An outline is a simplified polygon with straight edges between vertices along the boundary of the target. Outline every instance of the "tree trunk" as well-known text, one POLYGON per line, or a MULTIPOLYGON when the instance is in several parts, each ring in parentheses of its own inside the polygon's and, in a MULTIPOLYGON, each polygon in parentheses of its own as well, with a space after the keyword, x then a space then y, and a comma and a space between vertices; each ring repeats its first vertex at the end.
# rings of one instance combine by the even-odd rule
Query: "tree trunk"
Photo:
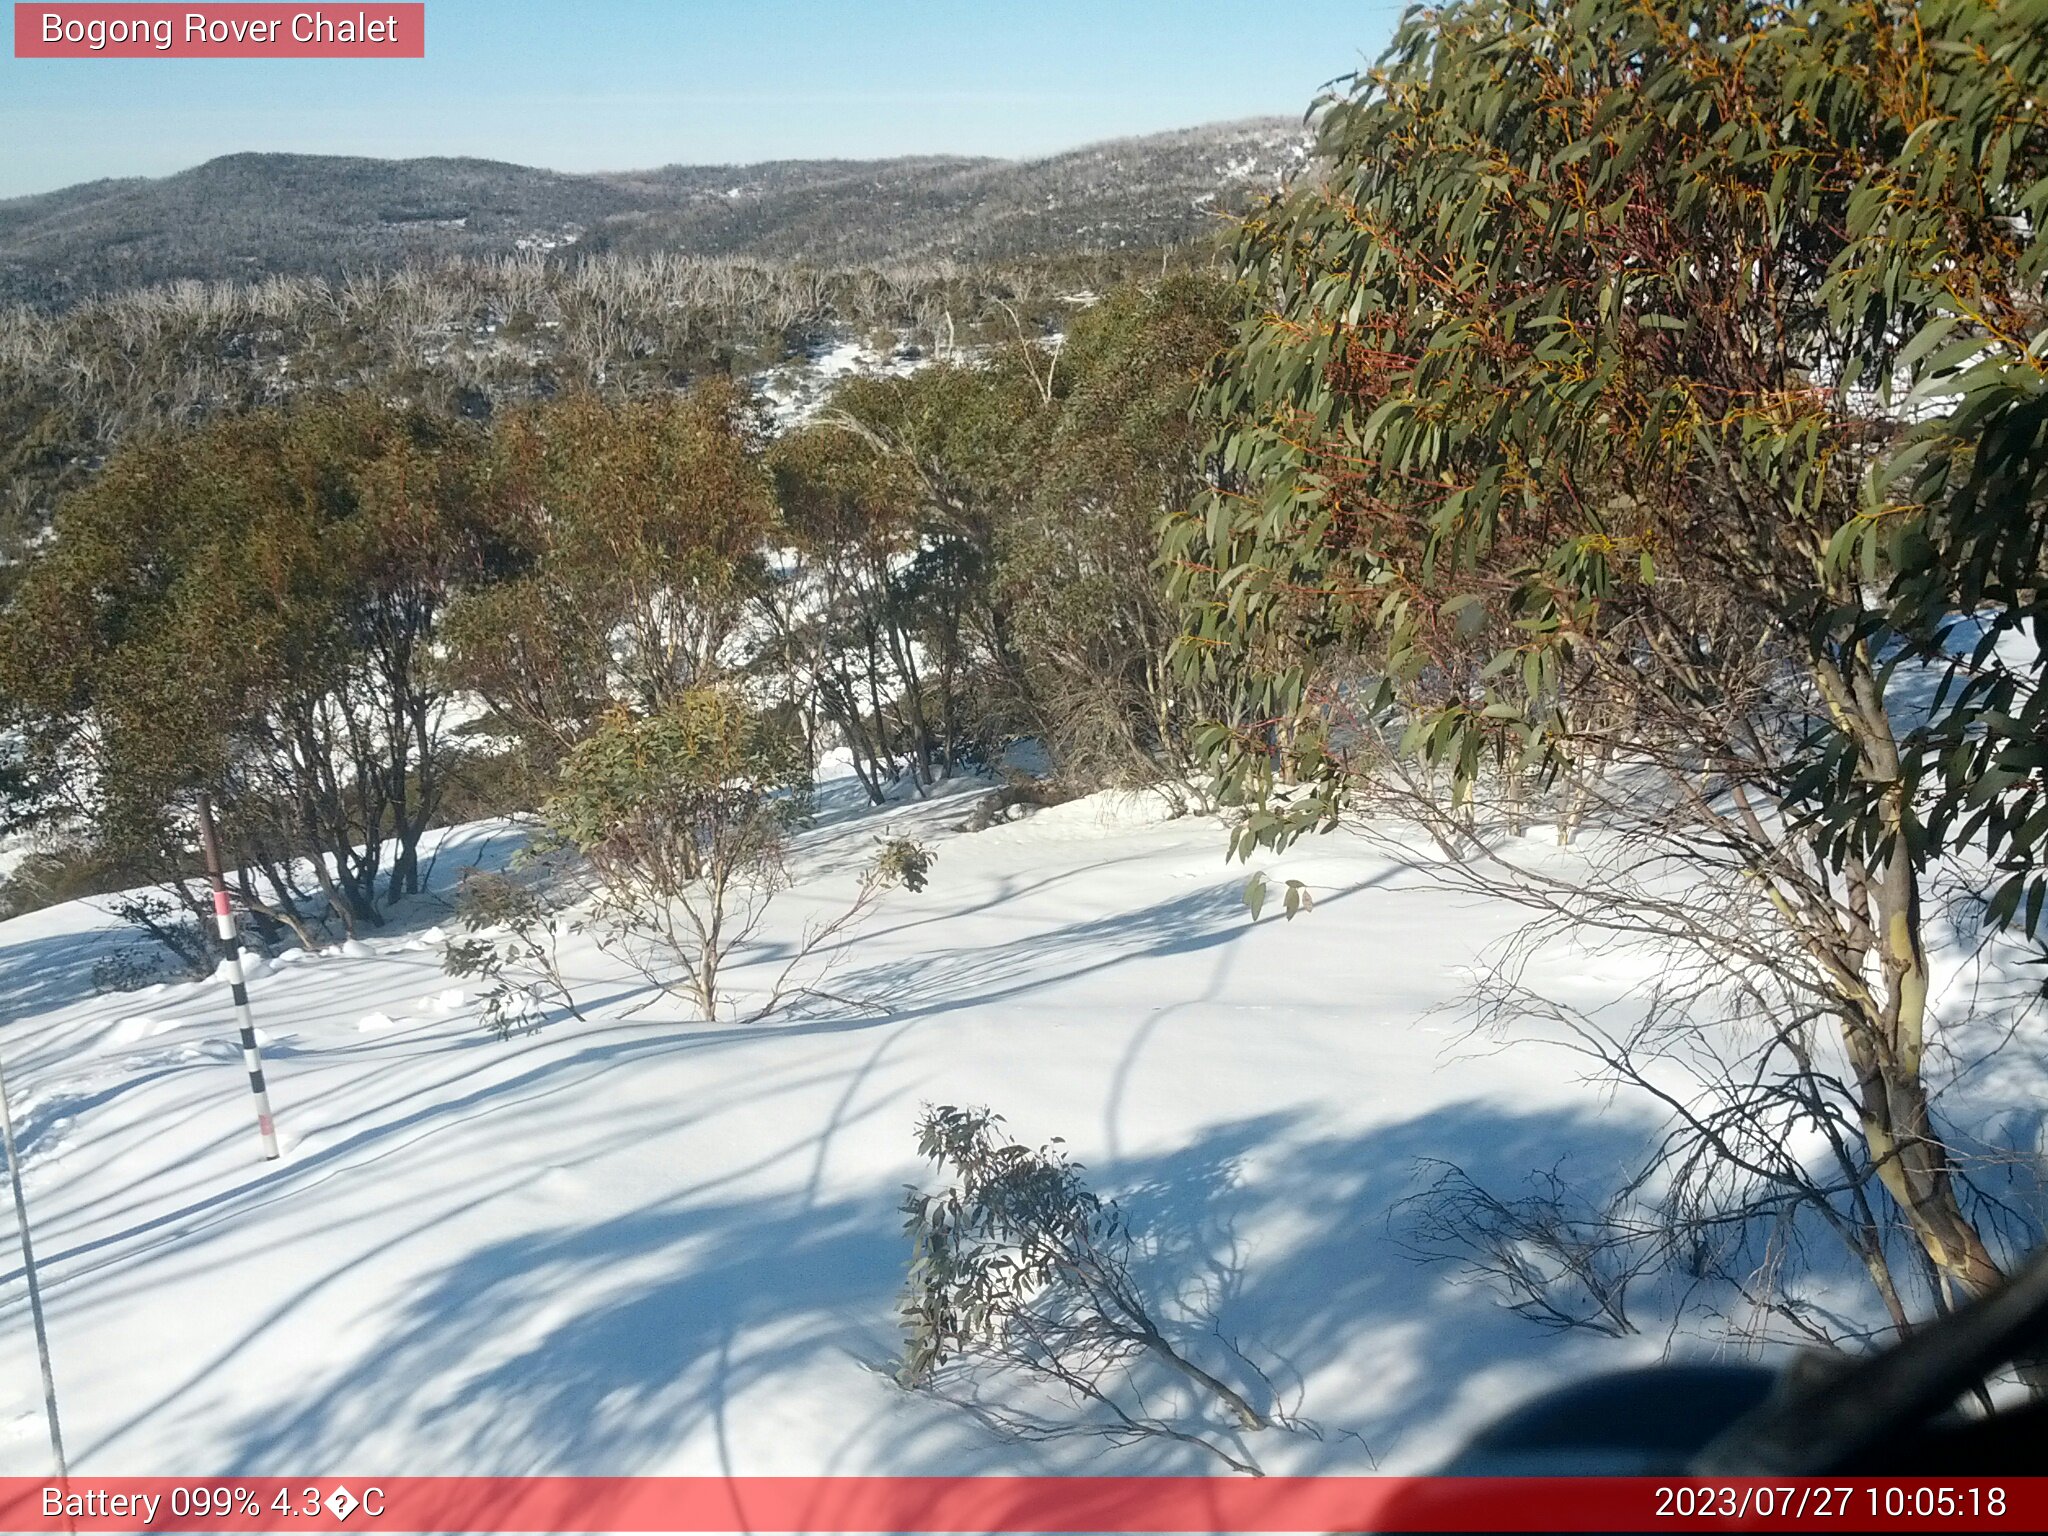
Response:
POLYGON ((1895 734, 1866 651, 1860 644, 1847 648, 1836 664, 1817 667, 1817 678, 1835 721, 1855 739, 1866 778, 1884 787, 1881 829, 1886 840, 1883 860, 1862 883, 1881 988, 1844 994, 1843 1045, 1857 1078, 1860 1121, 1876 1171, 1936 1269, 1976 1296, 2001 1285, 2005 1276, 1956 1194, 1953 1160, 1934 1130, 1923 1070, 1930 974, 1923 945, 1919 870, 1905 830, 1905 794, 1895 734))

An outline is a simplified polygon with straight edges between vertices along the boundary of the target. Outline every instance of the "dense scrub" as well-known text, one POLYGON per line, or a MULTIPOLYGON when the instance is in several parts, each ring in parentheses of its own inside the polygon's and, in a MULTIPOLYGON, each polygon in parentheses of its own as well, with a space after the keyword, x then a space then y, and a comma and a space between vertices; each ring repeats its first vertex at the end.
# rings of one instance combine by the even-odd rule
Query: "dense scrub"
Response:
MULTIPOLYGON (((1172 275, 1075 307, 1069 330, 1046 337, 1034 312, 1003 298, 978 356, 846 385, 812 424, 777 438, 758 398, 723 372, 688 383, 657 369, 622 384, 623 367, 474 415, 369 389, 285 391, 277 402, 140 432, 61 502, 51 536, 20 566, 0 622, 0 696, 20 750, 11 768, 10 813, 66 852, 31 869, 39 891, 90 881, 162 888, 152 921, 196 965, 208 954, 187 834, 193 794, 206 789, 220 804, 242 898, 261 930, 304 940, 371 927, 418 886, 420 836, 448 815, 539 808, 567 763, 703 697, 730 698, 811 755, 844 744, 875 798, 985 764, 1020 736, 1043 740, 1059 775, 1077 784, 1162 780, 1184 772, 1195 697, 1166 668, 1175 623, 1152 571, 1155 521, 1200 486, 1200 437, 1187 409, 1198 377, 1224 341, 1225 290, 1200 276, 1172 275)), ((425 274, 377 290, 392 303, 448 299, 425 274)), ((578 846, 606 847, 602 830, 580 825, 578 846)), ((286 311, 319 295, 279 289, 286 311)), ((731 301, 758 317, 760 295, 731 301)))
MULTIPOLYGON (((367 389, 438 413, 482 421, 501 407, 581 388, 619 397, 672 390, 711 374, 748 375, 797 358, 829 335, 850 334, 928 353, 1014 340, 1019 322, 1033 335, 1060 324, 1081 295, 1162 265, 1155 251, 1043 257, 972 267, 944 257, 853 268, 673 254, 585 253, 574 261, 539 253, 419 262, 336 277, 272 275, 249 281, 183 281, 97 295, 56 312, 21 306, 0 309, 0 593, 20 552, 46 527, 62 494, 88 482, 122 442, 234 412, 367 389)), ((1205 262, 1207 247, 1170 258, 1177 267, 1205 262)))

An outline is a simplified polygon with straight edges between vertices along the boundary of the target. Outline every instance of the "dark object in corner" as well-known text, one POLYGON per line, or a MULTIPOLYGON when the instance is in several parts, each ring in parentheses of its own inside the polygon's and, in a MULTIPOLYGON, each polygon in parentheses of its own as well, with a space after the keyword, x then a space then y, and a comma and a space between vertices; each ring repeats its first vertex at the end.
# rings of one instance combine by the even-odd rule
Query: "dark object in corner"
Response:
MULTIPOLYGON (((2002 1476, 2034 1473, 2048 1439, 2048 1400, 2039 1395, 2048 1347, 2048 1252, 2043 1252, 1998 1290, 1930 1323, 1890 1348, 1865 1357, 1802 1356, 1781 1373, 1750 1366, 1679 1364, 1604 1374, 1537 1397, 1504 1415, 1472 1438, 1440 1471, 1445 1476, 2002 1476), (1992 1373, 2016 1365, 2038 1393, 2023 1403, 1987 1414, 1964 1414, 1957 1405, 1992 1373)), ((1401 1503, 1382 1520, 1385 1530, 1402 1530, 1401 1503)))

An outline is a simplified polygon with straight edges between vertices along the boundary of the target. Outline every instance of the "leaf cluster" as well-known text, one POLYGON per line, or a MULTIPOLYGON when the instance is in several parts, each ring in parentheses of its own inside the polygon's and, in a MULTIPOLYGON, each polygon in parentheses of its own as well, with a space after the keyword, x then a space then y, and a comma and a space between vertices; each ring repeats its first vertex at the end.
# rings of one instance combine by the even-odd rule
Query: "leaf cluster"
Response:
POLYGON ((1235 254, 1246 305, 1201 403, 1216 425, 1208 495, 1167 527, 1164 549, 1183 610, 1182 674, 1229 690, 1230 704, 1202 742, 1262 820, 1251 843, 1280 842, 1327 821, 1345 792, 1348 752, 1391 715, 1408 749, 1468 785, 1488 762, 1548 768, 1590 748, 1622 668, 1648 679, 1673 715, 1729 708, 1701 615, 1773 647, 1788 702, 1811 693, 1811 719, 1792 720, 1777 792, 1832 829, 1836 853, 1878 858, 1902 835, 1916 855, 1974 834, 2026 871, 2044 834, 2038 655, 2014 661, 1996 638, 2037 624, 2048 419, 2041 382, 2048 148, 2037 105, 2048 86, 2048 10, 2037 2, 1887 7, 1833 0, 1687 5, 1661 0, 1477 1, 1408 14, 1380 65, 1344 83, 1317 111, 1320 171, 1246 220, 1235 254), (1836 707, 1872 654, 1933 658, 1954 672, 1933 724, 1892 760, 1887 726, 1836 707), (1282 780, 1315 792, 1276 798, 1282 780))

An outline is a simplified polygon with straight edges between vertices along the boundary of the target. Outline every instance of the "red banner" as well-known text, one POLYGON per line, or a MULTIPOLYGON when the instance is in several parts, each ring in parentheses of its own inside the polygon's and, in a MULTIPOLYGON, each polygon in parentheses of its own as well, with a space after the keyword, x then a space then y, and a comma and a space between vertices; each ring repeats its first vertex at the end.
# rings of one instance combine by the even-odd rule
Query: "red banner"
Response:
POLYGON ((17 3, 14 8, 14 51, 17 58, 424 58, 424 3, 359 3, 352 4, 227 3, 223 4, 17 3))
POLYGON ((420 1532, 792 1532, 1189 1533, 1319 1531, 1497 1532, 2048 1530, 2048 1478, 1869 1479, 1198 1477, 364 1478, 74 1478, 68 1483, 0 1478, 0 1530, 11 1532, 420 1532))

